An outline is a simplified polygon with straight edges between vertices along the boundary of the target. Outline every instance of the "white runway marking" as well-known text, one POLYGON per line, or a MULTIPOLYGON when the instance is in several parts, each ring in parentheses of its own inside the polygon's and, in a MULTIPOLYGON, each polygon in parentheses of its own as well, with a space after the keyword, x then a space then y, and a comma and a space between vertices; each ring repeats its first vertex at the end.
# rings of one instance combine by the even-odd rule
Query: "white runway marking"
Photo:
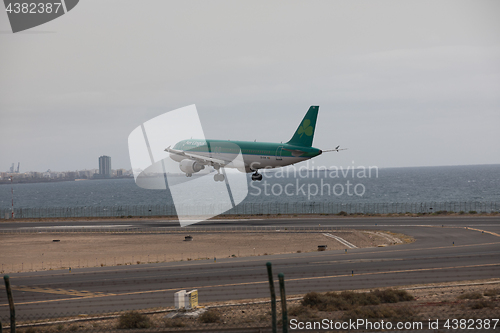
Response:
POLYGON ((18 229, 61 229, 66 228, 71 229, 82 228, 80 229, 91 228, 114 228, 127 227, 131 227, 134 225, 88 225, 84 226, 55 226, 35 227, 22 227, 18 229))
POLYGON ((377 235, 384 238, 390 242, 393 243, 403 243, 399 238, 392 236, 382 232, 377 232, 363 231, 366 233, 370 234, 377 235))
POLYGON ((336 239, 338 241, 344 245, 350 248, 356 248, 358 247, 340 237, 333 235, 329 233, 323 233, 323 235, 328 237, 336 239))
MULTIPOLYGON (((214 220, 216 219, 211 219, 209 220, 205 220, 208 222, 233 222, 238 221, 236 222, 243 221, 260 221, 264 219, 220 219, 214 220)), ((183 222, 199 222, 199 220, 183 220, 183 222)), ((170 221, 164 221, 167 222, 172 222, 170 221)), ((175 221, 173 222, 178 222, 176 221, 175 221)))

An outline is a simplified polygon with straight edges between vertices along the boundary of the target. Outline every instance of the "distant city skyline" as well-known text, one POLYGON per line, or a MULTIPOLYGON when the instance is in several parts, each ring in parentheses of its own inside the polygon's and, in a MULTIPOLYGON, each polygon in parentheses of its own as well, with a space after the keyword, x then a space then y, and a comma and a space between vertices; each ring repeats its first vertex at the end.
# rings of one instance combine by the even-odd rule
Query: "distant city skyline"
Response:
MULTIPOLYGON (((96 167, 92 168, 81 168, 67 169, 63 169, 49 168, 45 170, 36 169, 32 170, 23 170, 21 166, 22 166, 22 162, 12 163, 8 169, 4 170, 0 169, 0 173, 15 173, 38 172, 61 172, 84 171, 95 171, 96 173, 100 173, 101 165, 101 157, 107 157, 112 158, 110 156, 102 155, 97 160, 96 167)), ((111 161, 109 161, 109 167, 105 167, 105 162, 102 167, 106 168, 111 171, 112 170, 121 170, 119 169, 127 170, 127 169, 123 168, 119 168, 113 169, 111 167, 111 161)), ((130 167, 128 170, 132 170, 130 167)))
POLYGON ((4 172, 0 172, 0 184, 4 184, 10 182, 12 177, 13 183, 27 183, 51 181, 65 181, 80 180, 103 179, 108 179, 128 177, 132 177, 133 175, 132 170, 118 169, 111 169, 108 176, 103 176, 99 174, 99 169, 93 169, 89 170, 59 171, 46 170, 41 172, 37 171, 31 171, 16 173, 4 172))
POLYGON ((111 169, 111 157, 103 155, 98 158, 98 168, 79 170, 66 170, 64 171, 47 169, 46 171, 29 171, 21 172, 19 167, 20 163, 19 161, 17 169, 15 169, 13 164, 7 172, 0 171, 0 182, 4 183, 12 178, 17 182, 35 182, 39 180, 65 180, 88 179, 103 179, 117 177, 124 177, 133 175, 132 170, 126 170, 122 168, 116 169, 111 169))

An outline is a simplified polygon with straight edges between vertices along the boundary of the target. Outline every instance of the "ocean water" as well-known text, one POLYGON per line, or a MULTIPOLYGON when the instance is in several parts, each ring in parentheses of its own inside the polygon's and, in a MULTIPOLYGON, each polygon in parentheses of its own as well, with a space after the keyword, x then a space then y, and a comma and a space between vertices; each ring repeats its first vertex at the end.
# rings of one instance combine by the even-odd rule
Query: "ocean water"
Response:
MULTIPOLYGON (((476 165, 471 166, 416 167, 372 169, 370 174, 360 169, 353 170, 307 171, 285 173, 277 171, 265 173, 262 182, 252 182, 248 174, 249 192, 243 203, 273 202, 278 203, 313 202, 364 203, 473 202, 500 202, 500 165, 476 165)), ((122 206, 131 205, 163 205, 172 203, 169 193, 165 190, 149 190, 138 187, 132 179, 111 179, 107 180, 92 180, 65 182, 22 184, 13 184, 15 208, 56 207, 122 206)), ((11 185, 0 185, 0 209, 7 209, 11 207, 11 185)), ((204 204, 214 203, 210 193, 213 177, 204 177, 205 181, 199 191, 205 191, 204 204)), ((193 204, 191 193, 186 193, 180 202, 193 204)))

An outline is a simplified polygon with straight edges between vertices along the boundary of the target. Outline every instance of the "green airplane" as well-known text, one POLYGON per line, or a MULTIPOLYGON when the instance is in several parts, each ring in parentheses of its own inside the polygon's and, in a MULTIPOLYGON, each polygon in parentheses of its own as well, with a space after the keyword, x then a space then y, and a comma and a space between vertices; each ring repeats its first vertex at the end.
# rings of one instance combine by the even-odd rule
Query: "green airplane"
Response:
POLYGON ((168 147, 164 150, 170 153, 170 158, 178 162, 181 170, 189 177, 202 170, 207 166, 212 166, 218 173, 214 175, 214 181, 225 181, 225 175, 220 173, 220 168, 236 168, 247 173, 252 173, 252 181, 262 181, 262 174, 257 173, 259 169, 266 169, 282 167, 295 164, 315 157, 325 152, 340 151, 339 146, 334 149, 324 150, 312 147, 313 140, 319 106, 311 106, 292 137, 288 142, 284 143, 255 142, 243 141, 189 139, 180 141, 172 148, 168 147), (237 162, 237 156, 242 156, 242 162, 237 162))

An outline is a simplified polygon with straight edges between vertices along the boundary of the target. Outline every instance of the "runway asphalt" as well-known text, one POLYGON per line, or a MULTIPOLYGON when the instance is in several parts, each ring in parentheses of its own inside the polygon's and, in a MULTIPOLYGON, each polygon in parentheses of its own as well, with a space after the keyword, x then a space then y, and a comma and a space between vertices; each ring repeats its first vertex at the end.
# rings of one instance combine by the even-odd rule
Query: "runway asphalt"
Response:
MULTIPOLYGON (((343 227, 400 226, 414 226, 423 225, 463 227, 470 225, 481 226, 488 228, 493 228, 491 231, 500 232, 500 216, 436 216, 414 217, 317 217, 277 218, 259 217, 232 219, 214 219, 197 223, 189 227, 223 227, 246 226, 312 226, 323 225, 343 227)), ((0 223, 0 232, 3 230, 24 230, 34 228, 47 228, 64 230, 70 228, 107 228, 111 227, 144 230, 151 228, 159 228, 180 227, 177 220, 157 219, 104 219, 106 220, 82 221, 65 221, 61 220, 49 221, 10 222, 10 219, 0 223)))
MULTIPOLYGON (((68 315, 101 313, 115 311, 173 306, 173 293, 182 289, 198 289, 200 303, 266 297, 270 296, 265 264, 272 261, 275 281, 279 272, 285 273, 287 295, 301 294, 313 291, 323 291, 410 285, 414 284, 496 278, 500 275, 500 217, 477 217, 375 218, 311 218, 207 221, 194 226, 204 227, 209 226, 227 227, 242 226, 303 226, 326 225, 367 230, 385 230, 410 235, 416 239, 415 243, 379 248, 349 249, 346 254, 344 250, 242 258, 211 259, 207 260, 127 266, 78 269, 67 271, 51 271, 11 274, 16 310, 19 320, 46 318, 68 315)), ((116 221, 94 222, 52 222, 0 223, 0 231, 21 228, 52 227, 56 230, 63 227, 91 226, 96 229, 101 225, 142 229, 177 226, 175 222, 165 222, 160 220, 128 221, 121 219, 116 221)), ((0 317, 3 323, 8 320, 9 313, 5 291, 0 291, 0 317)))

